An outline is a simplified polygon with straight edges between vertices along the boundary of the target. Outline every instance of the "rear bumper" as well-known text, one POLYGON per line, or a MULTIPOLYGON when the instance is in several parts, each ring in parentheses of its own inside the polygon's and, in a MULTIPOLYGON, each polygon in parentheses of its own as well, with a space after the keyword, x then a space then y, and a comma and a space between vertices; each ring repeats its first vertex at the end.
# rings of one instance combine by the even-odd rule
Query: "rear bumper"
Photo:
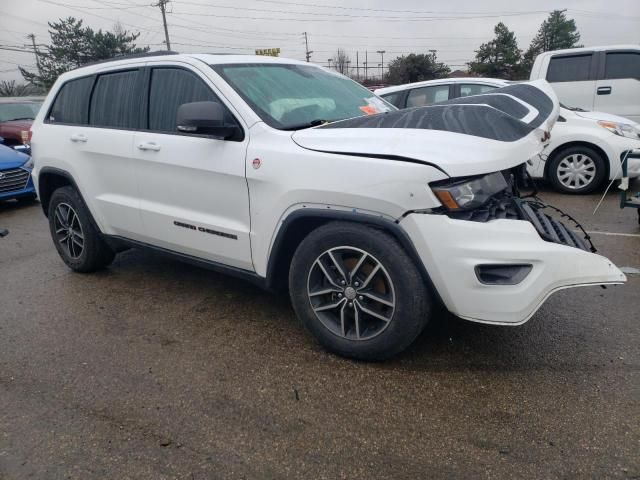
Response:
POLYGON ((465 319, 479 322, 506 325, 517 325, 526 322, 552 293, 561 289, 573 287, 625 283, 626 277, 609 259, 578 248, 543 240, 531 222, 523 220, 501 219, 485 222, 478 222, 452 219, 444 215, 422 214, 410 214, 402 220, 401 225, 413 241, 419 255, 446 307, 454 314, 465 319), (531 265, 530 272, 516 285, 489 285, 480 281, 476 272, 479 265, 531 265))

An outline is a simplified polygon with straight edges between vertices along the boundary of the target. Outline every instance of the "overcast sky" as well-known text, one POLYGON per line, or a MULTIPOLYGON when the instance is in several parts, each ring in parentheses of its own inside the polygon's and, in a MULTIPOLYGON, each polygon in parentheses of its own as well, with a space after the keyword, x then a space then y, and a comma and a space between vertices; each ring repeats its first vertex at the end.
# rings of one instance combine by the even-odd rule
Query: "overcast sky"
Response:
MULTIPOLYGON (((438 58, 456 70, 472 59, 478 46, 492 38, 494 25, 502 20, 516 34, 520 48, 525 50, 542 22, 552 9, 567 9, 567 17, 575 19, 584 45, 640 44, 640 0, 449 0, 443 1, 411 0, 174 0, 169 5, 168 23, 172 49, 184 52, 219 52, 252 53, 255 48, 281 47, 283 56, 304 60, 305 52, 303 32, 307 31, 312 61, 326 65, 339 46, 347 51, 355 68, 357 50, 361 65, 368 50, 369 66, 379 73, 380 56, 377 50, 385 50, 384 63, 402 54, 411 52, 426 53, 431 49, 437 50, 438 58)), ((28 41, 25 36, 33 31, 38 43, 48 43, 47 22, 70 16, 82 18, 86 24, 94 28, 111 29, 118 20, 126 29, 140 32, 139 46, 151 45, 152 50, 165 48, 160 10, 150 5, 153 0, 0 0, 0 46, 23 48, 28 41)), ((21 79, 17 64, 35 68, 33 54, 0 50, 0 80, 21 79)))

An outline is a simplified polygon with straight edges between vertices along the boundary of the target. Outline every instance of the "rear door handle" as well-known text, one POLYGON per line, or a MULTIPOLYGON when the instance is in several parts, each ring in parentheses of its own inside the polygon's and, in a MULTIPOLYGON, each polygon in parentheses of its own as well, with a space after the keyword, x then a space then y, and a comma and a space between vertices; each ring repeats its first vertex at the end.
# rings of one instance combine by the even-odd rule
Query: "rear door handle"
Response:
POLYGON ((140 150, 147 151, 147 150, 154 151, 160 151, 161 147, 157 144, 154 142, 143 142, 138 144, 137 148, 140 150))
POLYGON ((597 90, 597 94, 600 95, 607 95, 611 94, 612 90, 612 87, 608 86, 604 86, 602 87, 598 87, 597 90))
POLYGON ((71 141, 75 143, 79 143, 77 142, 83 143, 87 142, 88 139, 86 135, 82 134, 72 134, 70 138, 71 141))

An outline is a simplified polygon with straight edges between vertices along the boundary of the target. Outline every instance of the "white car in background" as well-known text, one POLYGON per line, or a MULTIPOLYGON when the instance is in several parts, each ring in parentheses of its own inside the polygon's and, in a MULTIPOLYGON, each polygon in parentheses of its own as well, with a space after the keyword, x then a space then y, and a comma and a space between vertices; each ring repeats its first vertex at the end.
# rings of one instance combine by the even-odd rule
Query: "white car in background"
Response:
MULTIPOLYGON (((621 175, 621 161, 626 160, 630 177, 640 177, 640 155, 630 151, 640 148, 640 125, 628 119, 603 112, 595 112, 565 106, 561 106, 560 115, 551 133, 551 139, 542 154, 530 159, 528 170, 532 178, 545 178, 560 192, 582 194, 591 192, 603 186, 608 180, 619 179, 621 175)), ((399 108, 410 108, 442 102, 455 98, 487 93, 493 90, 514 83, 505 80, 488 78, 450 78, 415 83, 378 89, 375 93, 399 108)))
POLYGON ((530 80, 544 79, 548 81, 562 103, 588 110, 600 111, 622 116, 640 123, 640 45, 611 45, 582 48, 576 48, 544 52, 537 57, 531 71, 530 80))

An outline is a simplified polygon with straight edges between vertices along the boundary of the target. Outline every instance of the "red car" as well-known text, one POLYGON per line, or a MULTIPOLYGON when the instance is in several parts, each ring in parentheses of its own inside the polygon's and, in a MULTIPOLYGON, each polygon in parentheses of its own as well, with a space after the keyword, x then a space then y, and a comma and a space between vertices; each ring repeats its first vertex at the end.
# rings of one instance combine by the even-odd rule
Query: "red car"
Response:
POLYGON ((41 100, 32 99, 10 98, 0 98, 0 137, 4 138, 4 145, 11 147, 28 143, 28 133, 32 123, 42 104, 41 100))

